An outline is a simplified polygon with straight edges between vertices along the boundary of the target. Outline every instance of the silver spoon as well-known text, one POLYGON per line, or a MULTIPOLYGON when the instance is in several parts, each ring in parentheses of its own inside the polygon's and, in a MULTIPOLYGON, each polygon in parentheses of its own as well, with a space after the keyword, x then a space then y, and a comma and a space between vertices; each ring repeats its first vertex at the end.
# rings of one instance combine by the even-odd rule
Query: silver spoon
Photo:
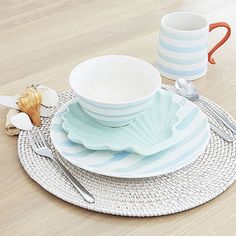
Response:
POLYGON ((179 94, 183 96, 192 101, 197 101, 207 108, 210 113, 215 117, 218 122, 221 122, 235 134, 236 134, 236 126, 226 118, 207 104, 205 101, 200 98, 199 93, 197 88, 193 83, 188 80, 183 78, 180 78, 176 80, 175 84, 176 90, 177 88, 179 94))

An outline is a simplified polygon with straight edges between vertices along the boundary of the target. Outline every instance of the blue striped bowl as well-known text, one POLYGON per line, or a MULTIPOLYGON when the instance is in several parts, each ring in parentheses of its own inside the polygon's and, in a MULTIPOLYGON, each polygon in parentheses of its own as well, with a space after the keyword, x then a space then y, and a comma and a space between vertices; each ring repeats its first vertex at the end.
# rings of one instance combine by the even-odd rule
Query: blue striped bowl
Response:
POLYGON ((126 125, 138 117, 152 101, 161 84, 161 78, 157 69, 148 63, 140 59, 128 56, 118 55, 110 55, 93 58, 81 63, 71 72, 69 80, 71 87, 78 97, 80 105, 84 111, 98 122, 104 125, 114 127, 118 127, 126 125))

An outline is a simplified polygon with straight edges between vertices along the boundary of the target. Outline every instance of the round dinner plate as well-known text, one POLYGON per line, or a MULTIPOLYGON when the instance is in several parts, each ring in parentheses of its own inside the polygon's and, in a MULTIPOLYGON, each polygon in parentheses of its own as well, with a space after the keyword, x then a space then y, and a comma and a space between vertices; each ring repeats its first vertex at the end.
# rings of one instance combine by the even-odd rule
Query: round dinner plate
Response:
MULTIPOLYGON (((193 103, 181 97, 182 101, 180 104, 182 111, 187 111, 184 117, 182 117, 182 122, 185 118, 185 122, 178 123, 180 132, 186 133, 178 141, 172 145, 165 148, 154 154, 148 156, 144 156, 134 153, 126 151, 92 150, 86 148, 82 145, 71 141, 68 137, 68 134, 63 130, 62 125, 63 122, 62 115, 67 109, 69 105, 75 103, 75 99, 66 103, 57 111, 52 120, 50 131, 52 142, 57 151, 67 160, 78 167, 95 173, 114 177, 129 178, 136 178, 151 177, 169 173, 177 170, 187 165, 197 159, 197 158, 204 150, 209 141, 210 133, 210 128, 207 119, 200 109, 193 103), (187 107, 192 109, 184 109, 187 107)), ((173 93, 169 93, 173 96, 179 96, 173 93)))

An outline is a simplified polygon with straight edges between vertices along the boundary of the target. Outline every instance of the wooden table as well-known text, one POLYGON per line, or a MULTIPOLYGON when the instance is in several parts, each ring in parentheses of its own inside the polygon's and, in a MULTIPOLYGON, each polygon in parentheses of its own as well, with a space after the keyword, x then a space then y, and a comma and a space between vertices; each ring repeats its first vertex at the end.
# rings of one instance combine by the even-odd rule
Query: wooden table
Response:
MULTIPOLYGON (((156 61, 157 37, 161 16, 171 11, 195 11, 206 15, 209 21, 227 21, 231 23, 233 30, 231 39, 219 50, 214 55, 217 65, 209 65, 208 75, 196 82, 202 94, 213 100, 229 111, 236 118, 236 55, 236 19, 235 15, 236 7, 233 0, 122 0, 15 0, 0 0, 0 94, 16 94, 32 83, 41 83, 61 91, 69 88, 67 80, 69 73, 76 64, 90 57, 107 54, 126 54, 139 57, 152 63, 156 61)), ((235 235, 236 227, 236 188, 235 184, 223 194, 212 201, 195 209, 173 215, 151 218, 131 218, 106 215, 84 210, 64 202, 45 191, 26 175, 18 160, 16 148, 17 137, 8 137, 4 131, 5 118, 7 110, 0 107, 0 172, 0 235, 126 235, 235 235)), ((220 29, 210 34, 211 45, 222 37, 220 29)), ((163 80, 172 85, 173 81, 163 80)))

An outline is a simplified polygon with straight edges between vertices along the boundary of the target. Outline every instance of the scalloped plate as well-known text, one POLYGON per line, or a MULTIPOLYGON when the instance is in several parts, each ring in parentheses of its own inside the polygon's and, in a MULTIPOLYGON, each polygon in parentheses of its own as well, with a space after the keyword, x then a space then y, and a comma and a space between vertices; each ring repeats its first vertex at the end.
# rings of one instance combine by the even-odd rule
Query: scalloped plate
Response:
MULTIPOLYGON (((76 100, 70 104, 62 115, 63 122, 62 127, 68 134, 68 138, 73 142, 81 144, 87 148, 93 150, 105 150, 120 151, 124 150, 129 152, 133 152, 145 156, 154 154, 175 144, 185 135, 191 131, 188 129, 182 131, 179 127, 180 122, 189 122, 185 115, 192 109, 192 106, 184 106, 185 99, 175 94, 161 90, 156 95, 149 107, 133 122, 127 126, 116 128, 105 126, 99 123, 85 112, 83 110, 78 101, 76 100)), ((196 109, 188 115, 192 116, 199 110, 196 109)))
POLYGON ((57 151, 67 160, 74 165, 85 170, 95 173, 113 177, 128 178, 138 178, 151 177, 169 173, 182 168, 197 159, 200 154, 204 151, 209 141, 210 135, 210 128, 207 120, 205 116, 198 107, 188 100, 185 99, 181 107, 182 113, 186 109, 184 119, 179 123, 178 127, 181 133, 185 132, 186 135, 178 142, 174 145, 150 156, 144 156, 124 151, 112 152, 114 151, 97 151, 86 149, 83 145, 72 142, 68 137, 67 133, 62 128, 62 120, 61 116, 70 104, 75 101, 70 101, 65 104, 57 111, 52 120, 50 131, 52 142, 57 151), (194 111, 194 116, 190 115, 194 111), (189 133, 186 132, 187 129, 189 133))

